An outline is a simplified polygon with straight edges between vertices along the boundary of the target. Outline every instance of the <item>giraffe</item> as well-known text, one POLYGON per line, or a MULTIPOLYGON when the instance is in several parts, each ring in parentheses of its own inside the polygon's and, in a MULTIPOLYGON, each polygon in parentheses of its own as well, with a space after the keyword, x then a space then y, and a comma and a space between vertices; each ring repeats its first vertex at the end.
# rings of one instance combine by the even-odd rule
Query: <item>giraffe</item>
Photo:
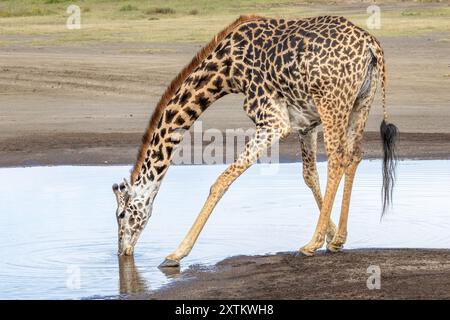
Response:
POLYGON ((117 210, 119 255, 132 255, 136 243, 152 212, 152 205, 162 180, 169 166, 173 152, 181 140, 179 129, 187 130, 200 115, 216 100, 230 93, 245 95, 243 109, 256 126, 255 133, 236 160, 217 178, 197 218, 184 239, 173 253, 168 255, 160 267, 178 267, 181 259, 188 255, 215 206, 233 182, 253 164, 267 147, 295 131, 299 136, 303 163, 303 174, 306 185, 311 189, 320 212, 317 225, 311 241, 299 249, 299 253, 310 256, 326 243, 328 251, 335 252, 342 250, 347 234, 347 223, 352 186, 357 167, 362 158, 362 140, 365 125, 378 83, 381 82, 384 115, 380 128, 384 151, 383 168, 383 214, 391 200, 395 169, 395 142, 398 127, 387 121, 386 102, 386 71, 382 47, 375 38, 343 17, 335 16, 322 16, 296 20, 276 19, 257 16, 242 16, 214 37, 175 78, 163 94, 153 113, 146 131, 129 181, 112 185, 117 201, 117 210), (319 124, 323 127, 324 140, 327 157, 327 182, 324 197, 321 193, 316 163, 317 136, 319 124), (343 176, 345 181, 340 218, 337 226, 331 221, 330 216, 337 189, 343 176))

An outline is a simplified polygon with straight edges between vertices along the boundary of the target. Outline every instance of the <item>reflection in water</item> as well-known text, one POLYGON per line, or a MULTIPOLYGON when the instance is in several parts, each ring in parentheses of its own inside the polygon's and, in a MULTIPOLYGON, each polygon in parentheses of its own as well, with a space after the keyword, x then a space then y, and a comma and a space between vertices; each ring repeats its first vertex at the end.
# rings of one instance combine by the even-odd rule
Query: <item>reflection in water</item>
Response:
MULTIPOLYGON (((125 295, 140 294, 149 292, 151 289, 150 285, 144 276, 140 272, 135 263, 134 256, 118 256, 119 270, 119 295, 125 295)), ((160 271, 169 279, 177 279, 180 275, 180 267, 174 268, 161 268, 160 271)))
POLYGON ((150 287, 147 283, 145 279, 140 273, 138 269, 135 264, 134 257, 132 256, 118 256, 119 268, 119 293, 124 295, 144 293, 149 291, 150 287))
MULTIPOLYGON (((209 192, 210 186, 226 166, 175 166, 170 169, 155 202, 154 213, 135 250, 135 256, 117 260, 117 223, 114 216, 115 200, 110 188, 112 183, 120 180, 129 168, 120 166, 92 167, 66 167, 0 168, 0 181, 9 181, 0 185, 0 258, 0 275, 0 299, 62 299, 140 294, 167 284, 179 275, 179 270, 164 270, 167 274, 162 273, 157 267, 178 245, 195 219, 209 192)), ((232 255, 261 254, 293 250, 309 241, 317 221, 317 208, 310 191, 302 181, 300 163, 280 164, 274 172, 261 165, 254 165, 237 181, 218 204, 189 256, 182 261, 182 269, 195 264, 211 265, 232 255)), ((380 223, 381 161, 363 161, 359 167, 352 195, 349 233, 346 248, 362 248, 385 247, 450 248, 450 183, 450 161, 403 161, 399 163, 398 178, 394 194, 394 207, 380 223)), ((326 182, 326 163, 318 163, 322 185, 326 182)), ((339 199, 343 194, 340 189, 332 216, 337 221, 340 207, 339 199)))
POLYGON ((169 268, 159 268, 159 269, 167 278, 172 280, 178 278, 180 275, 180 267, 173 267, 169 268))

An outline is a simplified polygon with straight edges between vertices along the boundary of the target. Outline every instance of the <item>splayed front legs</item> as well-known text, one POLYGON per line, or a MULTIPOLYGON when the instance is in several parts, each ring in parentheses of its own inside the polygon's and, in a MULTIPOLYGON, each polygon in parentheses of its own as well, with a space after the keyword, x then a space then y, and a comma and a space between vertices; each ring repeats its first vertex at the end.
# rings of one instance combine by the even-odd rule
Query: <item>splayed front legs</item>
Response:
POLYGON ((247 164, 240 165, 232 164, 225 172, 221 174, 211 188, 210 193, 204 205, 194 223, 188 233, 175 252, 166 257, 165 261, 159 267, 178 267, 180 260, 189 254, 208 219, 216 205, 233 181, 249 167, 252 163, 245 163, 247 164))
POLYGON ((166 259, 159 267, 178 267, 180 260, 189 254, 205 224, 216 205, 231 184, 260 157, 261 154, 266 148, 285 134, 277 130, 264 130, 258 129, 253 138, 249 141, 244 150, 237 160, 226 169, 218 178, 211 188, 210 193, 202 209, 190 230, 175 252, 166 257, 166 259))

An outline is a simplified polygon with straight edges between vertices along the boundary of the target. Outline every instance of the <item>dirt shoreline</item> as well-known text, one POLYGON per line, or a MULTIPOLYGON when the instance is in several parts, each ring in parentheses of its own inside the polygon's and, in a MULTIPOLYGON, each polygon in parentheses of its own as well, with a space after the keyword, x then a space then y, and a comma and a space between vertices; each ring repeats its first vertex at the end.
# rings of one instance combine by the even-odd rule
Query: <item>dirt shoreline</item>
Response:
MULTIPOLYGON (((28 136, 12 137, 4 140, 0 139, 0 167, 37 166, 60 165, 129 165, 134 163, 142 134, 138 133, 56 133, 54 134, 37 134, 28 136)), ((398 159, 450 159, 450 133, 402 133, 398 145, 398 159)), ((293 134, 280 143, 279 162, 296 162, 301 160, 298 138, 293 134)), ((382 151, 378 132, 367 132, 365 136, 364 149, 364 158, 369 159, 381 159, 382 151)), ((323 143, 319 143, 318 161, 326 160, 323 143)), ((193 153, 202 152, 209 142, 204 142, 203 145, 192 147, 193 153)), ((183 143, 187 146, 191 143, 187 140, 183 143)), ((195 164, 193 162, 184 164, 195 164)))
POLYGON ((149 294, 127 297, 132 299, 280 299, 450 299, 450 250, 435 249, 360 249, 358 250, 346 250, 341 253, 333 254, 322 251, 313 257, 296 256, 292 253, 279 253, 274 255, 254 256, 239 256, 226 259, 209 268, 195 265, 184 271, 178 281, 149 294), (369 290, 367 286, 368 270, 369 266, 378 266, 380 270, 380 289, 369 290))
MULTIPOLYGON (((87 46, 28 46, 18 44, 22 38, 18 35, 16 44, 0 46, 1 73, 0 80, 0 167, 47 165, 89 165, 130 164, 134 162, 141 138, 152 112, 153 107, 170 81, 201 47, 201 43, 100 43, 87 46)), ((385 37, 379 38, 385 50, 388 68, 388 111, 390 120, 400 128, 399 157, 405 159, 450 159, 450 124, 448 60, 449 48, 445 40, 447 35, 439 33, 403 37, 385 37)), ((242 110, 242 96, 230 95, 219 100, 200 117, 204 131, 211 128, 222 131, 239 128, 244 130, 255 127, 242 110)), ((379 93, 377 95, 366 126, 365 158, 379 158, 381 154, 378 130, 382 116, 379 93)), ((293 133, 280 147, 280 160, 284 162, 300 161, 298 138, 293 133)), ((323 144, 319 143, 319 160, 324 160, 323 144)))

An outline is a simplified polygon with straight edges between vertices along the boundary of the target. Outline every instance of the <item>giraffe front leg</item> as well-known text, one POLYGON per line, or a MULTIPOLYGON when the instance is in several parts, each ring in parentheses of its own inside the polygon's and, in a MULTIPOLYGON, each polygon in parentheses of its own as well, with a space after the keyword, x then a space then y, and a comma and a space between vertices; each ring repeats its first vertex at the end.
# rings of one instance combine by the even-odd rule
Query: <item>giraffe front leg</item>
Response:
POLYGON ((246 166, 241 166, 239 167, 234 164, 229 167, 217 180, 212 186, 208 197, 202 209, 190 230, 182 242, 176 250, 176 251, 166 257, 165 261, 159 267, 178 267, 180 263, 180 260, 188 255, 192 249, 199 235, 217 203, 226 191, 229 185, 243 172, 252 164, 250 163, 246 166))
POLYGON ((260 157, 262 152, 271 144, 280 138, 286 136, 289 132, 284 132, 277 129, 272 129, 258 128, 253 138, 248 142, 243 151, 236 161, 228 167, 226 171, 222 174, 219 177, 212 187, 209 196, 196 220, 187 235, 174 253, 170 254, 159 267, 178 267, 181 259, 188 255, 192 248, 211 213, 217 203, 232 183, 234 181, 260 157))
POLYGON ((216 181, 212 186, 210 190, 210 193, 201 211, 188 233, 179 246, 173 253, 167 256, 165 260, 160 266, 161 268, 168 267, 177 267, 180 265, 180 261, 190 253, 203 228, 216 205, 231 184, 247 169, 254 163, 253 159, 251 160, 249 156, 244 158, 240 159, 228 167, 226 171, 220 175, 216 181))
MULTIPOLYGON (((300 143, 301 147, 302 158, 303 168, 303 176, 305 183, 311 190, 315 199, 317 205, 320 213, 323 202, 322 194, 321 194, 319 177, 317 169, 317 141, 318 127, 317 127, 305 133, 299 132, 300 143)), ((326 242, 329 243, 333 238, 335 234, 336 230, 336 226, 331 219, 330 219, 326 234, 326 242)))

